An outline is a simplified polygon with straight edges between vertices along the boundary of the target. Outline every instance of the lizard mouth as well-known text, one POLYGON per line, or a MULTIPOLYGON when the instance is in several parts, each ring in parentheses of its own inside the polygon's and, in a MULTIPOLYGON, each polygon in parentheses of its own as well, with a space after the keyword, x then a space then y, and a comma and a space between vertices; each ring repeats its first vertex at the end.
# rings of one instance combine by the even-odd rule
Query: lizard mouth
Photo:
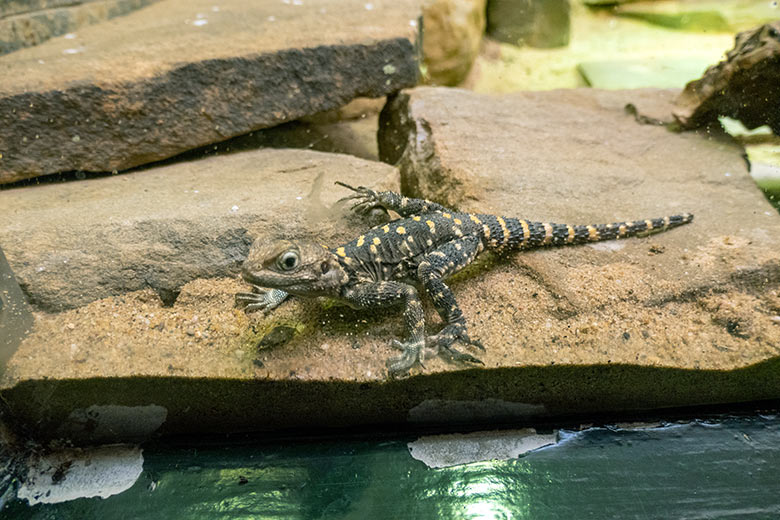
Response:
MULTIPOLYGON (((242 271, 241 276, 243 280, 251 285, 260 286, 265 288, 269 288, 268 280, 257 276, 253 273, 249 271, 242 271)), ((280 280, 275 280, 276 283, 280 280)))
POLYGON ((279 289, 286 289, 299 284, 303 282, 312 281, 313 277, 291 277, 279 276, 279 275, 267 277, 259 276, 257 274, 244 270, 241 274, 242 279, 246 282, 252 285, 264 288, 279 289))

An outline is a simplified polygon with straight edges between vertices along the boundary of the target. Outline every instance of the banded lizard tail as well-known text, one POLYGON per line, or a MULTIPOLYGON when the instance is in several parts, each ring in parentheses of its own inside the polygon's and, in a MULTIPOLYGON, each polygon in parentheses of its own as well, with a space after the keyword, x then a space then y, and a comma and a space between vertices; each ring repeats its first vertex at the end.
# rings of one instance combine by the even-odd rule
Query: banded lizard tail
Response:
POLYGON ((337 182, 355 193, 342 199, 354 202, 352 209, 362 214, 379 207, 397 212, 401 218, 373 228, 353 240, 334 249, 309 241, 281 241, 253 248, 242 269, 242 278, 254 287, 251 293, 237 293, 236 302, 247 310, 269 310, 277 306, 289 295, 309 297, 325 296, 337 299, 354 308, 369 309, 402 305, 406 332, 406 341, 393 340, 393 345, 403 353, 386 361, 390 376, 407 373, 416 363, 422 366, 427 349, 456 361, 480 362, 478 358, 456 349, 454 344, 458 342, 484 349, 480 343, 469 336, 465 319, 451 290, 444 280, 469 264, 484 250, 489 249, 502 253, 543 246, 556 246, 616 239, 665 230, 691 222, 694 216, 688 213, 659 218, 599 225, 571 225, 532 221, 500 216, 459 212, 430 201, 405 197, 390 191, 378 192, 365 187, 356 188, 337 182), (426 337, 423 311, 417 285, 422 285, 446 325, 437 333, 426 337))

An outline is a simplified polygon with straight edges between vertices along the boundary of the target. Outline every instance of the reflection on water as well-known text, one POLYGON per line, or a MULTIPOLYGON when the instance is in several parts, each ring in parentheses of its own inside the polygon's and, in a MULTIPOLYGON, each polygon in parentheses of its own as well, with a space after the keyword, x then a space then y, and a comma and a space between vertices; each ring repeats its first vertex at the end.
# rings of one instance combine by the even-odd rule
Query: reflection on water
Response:
POLYGON ((662 425, 643 425, 558 432, 558 443, 512 460, 477 462, 433 470, 409 455, 406 439, 384 442, 359 440, 192 447, 153 446, 144 450, 144 473, 130 490, 107 499, 80 499, 60 504, 29 506, 18 501, 5 511, 13 518, 123 518, 335 519, 434 518, 481 519, 608 518, 776 518, 780 511, 780 421, 779 416, 758 416, 662 425))

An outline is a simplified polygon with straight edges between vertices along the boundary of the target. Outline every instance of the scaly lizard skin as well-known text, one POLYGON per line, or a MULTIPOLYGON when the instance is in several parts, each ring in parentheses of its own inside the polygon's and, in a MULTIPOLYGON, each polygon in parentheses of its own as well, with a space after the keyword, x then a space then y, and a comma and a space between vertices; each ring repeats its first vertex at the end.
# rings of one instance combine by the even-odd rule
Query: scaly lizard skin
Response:
POLYGON ((571 225, 528 221, 515 218, 457 212, 430 201, 405 197, 390 191, 377 192, 365 187, 354 188, 342 183, 336 183, 356 193, 341 200, 354 200, 353 211, 364 212, 380 207, 397 212, 402 218, 374 228, 334 250, 313 242, 282 241, 253 249, 243 266, 242 278, 253 286, 253 292, 236 294, 236 302, 248 311, 275 308, 290 294, 307 297, 332 297, 358 309, 374 309, 392 306, 403 306, 407 340, 392 342, 403 354, 386 361, 390 376, 405 374, 417 363, 422 364, 427 349, 456 361, 481 362, 476 358, 453 347, 457 341, 484 349, 479 342, 469 337, 464 317, 445 279, 469 264, 486 248, 502 253, 543 246, 558 246, 624 238, 639 234, 665 230, 691 222, 694 215, 686 214, 652 219, 596 225, 571 225), (422 286, 446 324, 439 333, 426 337, 423 311, 416 283, 422 286))

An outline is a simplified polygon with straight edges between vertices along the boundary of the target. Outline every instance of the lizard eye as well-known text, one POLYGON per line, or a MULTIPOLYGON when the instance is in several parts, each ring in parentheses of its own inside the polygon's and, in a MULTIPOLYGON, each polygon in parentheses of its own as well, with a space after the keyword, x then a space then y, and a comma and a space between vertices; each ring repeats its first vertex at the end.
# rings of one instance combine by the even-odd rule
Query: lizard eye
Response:
POLYGON ((298 266, 300 260, 299 255, 296 251, 288 251, 279 257, 278 264, 279 268, 283 270, 288 271, 294 269, 298 266))

